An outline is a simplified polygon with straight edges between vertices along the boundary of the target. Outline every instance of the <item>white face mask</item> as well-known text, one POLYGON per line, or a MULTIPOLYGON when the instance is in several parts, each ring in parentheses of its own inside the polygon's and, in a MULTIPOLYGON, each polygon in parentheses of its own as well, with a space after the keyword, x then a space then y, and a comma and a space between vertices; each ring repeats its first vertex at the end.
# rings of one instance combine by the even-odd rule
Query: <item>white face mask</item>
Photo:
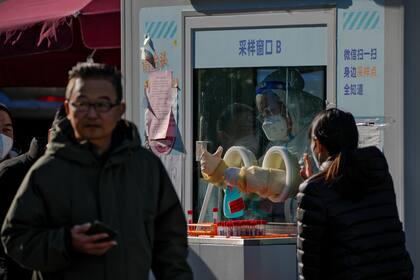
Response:
POLYGON ((268 140, 273 141, 285 141, 289 140, 289 138, 287 124, 286 119, 279 115, 275 115, 273 116, 269 116, 265 118, 263 124, 262 123, 262 128, 268 140))
POLYGON ((8 154, 11 150, 13 146, 13 139, 10 137, 4 134, 0 134, 0 160, 3 160, 8 154))
POLYGON ((311 152, 313 160, 317 168, 320 169, 320 163, 314 151, 314 144, 311 144, 311 152))

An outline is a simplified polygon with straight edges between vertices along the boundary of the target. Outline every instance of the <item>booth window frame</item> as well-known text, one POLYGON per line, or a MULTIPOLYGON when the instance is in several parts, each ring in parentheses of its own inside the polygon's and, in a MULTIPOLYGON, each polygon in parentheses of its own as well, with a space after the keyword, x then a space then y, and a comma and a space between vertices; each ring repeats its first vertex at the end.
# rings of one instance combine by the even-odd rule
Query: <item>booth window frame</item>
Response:
POLYGON ((283 10, 269 12, 263 11, 253 13, 239 14, 228 14, 206 15, 196 12, 183 12, 182 14, 184 25, 183 34, 184 48, 182 62, 183 60, 183 83, 185 86, 184 106, 185 110, 185 124, 182 137, 185 141, 185 147, 186 159, 183 172, 183 186, 181 196, 184 209, 193 209, 193 161, 195 160, 194 149, 194 127, 193 108, 194 104, 193 89, 193 57, 194 53, 193 36, 194 32, 198 30, 226 29, 239 28, 261 28, 286 27, 291 26, 295 27, 300 26, 325 26, 327 31, 326 54, 326 99, 329 103, 336 104, 336 8, 326 8, 324 9, 292 10, 285 11, 283 10))

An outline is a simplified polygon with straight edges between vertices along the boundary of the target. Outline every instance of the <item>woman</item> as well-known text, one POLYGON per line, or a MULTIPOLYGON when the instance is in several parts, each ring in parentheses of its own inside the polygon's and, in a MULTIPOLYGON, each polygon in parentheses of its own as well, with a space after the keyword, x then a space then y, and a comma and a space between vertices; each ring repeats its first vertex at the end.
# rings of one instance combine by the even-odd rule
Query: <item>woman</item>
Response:
MULTIPOLYGON (((309 129, 313 159, 319 167, 320 172, 308 178, 299 188, 298 200, 299 206, 297 211, 298 221, 298 236, 297 253, 300 279, 413 279, 413 266, 405 246, 405 238, 399 218, 393 184, 384 155, 377 147, 358 148, 358 133, 354 118, 351 114, 334 108, 323 111, 315 117, 309 129)), ((305 162, 304 177, 312 175, 308 156, 305 162)))

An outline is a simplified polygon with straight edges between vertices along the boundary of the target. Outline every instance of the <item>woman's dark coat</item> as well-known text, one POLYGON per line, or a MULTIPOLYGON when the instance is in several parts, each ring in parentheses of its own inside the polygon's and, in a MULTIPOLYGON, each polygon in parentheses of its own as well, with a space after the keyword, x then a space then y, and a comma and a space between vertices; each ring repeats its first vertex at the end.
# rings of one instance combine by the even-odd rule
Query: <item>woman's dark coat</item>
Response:
MULTIPOLYGON (((301 184, 298 196, 299 205, 298 210, 298 241, 297 248, 299 279, 332 279, 336 280, 381 279, 413 279, 413 266, 405 246, 405 236, 399 219, 392 179, 384 156, 376 147, 367 147, 348 153, 347 162, 349 167, 348 171, 342 179, 332 184, 327 184, 322 173, 312 177, 301 184)), ((325 170, 332 162, 326 162, 321 166, 321 170, 325 170)))

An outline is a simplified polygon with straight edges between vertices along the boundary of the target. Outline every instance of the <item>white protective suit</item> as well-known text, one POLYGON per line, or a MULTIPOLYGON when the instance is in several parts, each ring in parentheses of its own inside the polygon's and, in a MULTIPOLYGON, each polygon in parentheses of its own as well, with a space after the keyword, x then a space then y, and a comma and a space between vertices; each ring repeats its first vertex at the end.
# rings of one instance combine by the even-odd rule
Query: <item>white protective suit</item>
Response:
MULTIPOLYGON (((278 140, 274 137, 267 136, 268 140, 273 140, 268 147, 275 146, 284 146, 296 160, 301 160, 309 145, 308 130, 310 124, 315 115, 323 109, 323 103, 321 99, 304 91, 304 80, 297 70, 290 68, 281 68, 268 75, 262 83, 258 85, 256 92, 256 101, 258 109, 264 119, 263 128, 265 133, 274 132, 278 135, 285 135, 278 130, 287 129, 286 137, 278 140), (273 117, 269 120, 268 114, 275 115, 278 108, 285 108, 286 111, 281 113, 286 120, 287 126, 283 125, 272 129, 264 129, 268 127, 264 125, 272 121, 273 117), (270 109, 270 105, 275 105, 270 109)), ((238 167, 228 167, 221 157, 222 153, 221 148, 213 154, 204 151, 201 157, 201 169, 203 178, 218 186, 231 185, 238 186, 241 192, 248 193, 255 193, 263 198, 267 198, 274 202, 283 202, 285 198, 279 201, 278 198, 284 187, 285 183, 285 174, 284 170, 255 166, 236 168, 238 167)), ((296 193, 298 189, 298 184, 292 188, 288 197, 293 197, 296 193)))

